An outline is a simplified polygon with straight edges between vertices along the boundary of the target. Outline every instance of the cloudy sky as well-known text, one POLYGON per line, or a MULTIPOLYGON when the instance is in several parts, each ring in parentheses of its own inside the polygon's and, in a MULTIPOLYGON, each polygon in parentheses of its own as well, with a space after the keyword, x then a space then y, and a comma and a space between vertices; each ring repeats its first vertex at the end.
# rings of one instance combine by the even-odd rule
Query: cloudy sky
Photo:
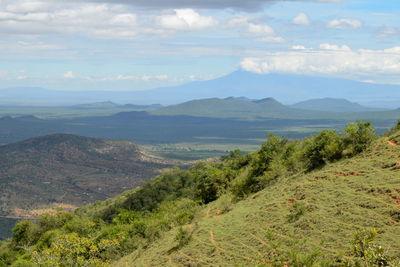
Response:
POLYGON ((290 1, 270 0, 75 0, 68 1, 56 0, 0 0, 0 87, 35 86, 61 90, 138 90, 218 77, 239 69, 260 73, 280 72, 300 74, 333 76, 371 82, 388 83, 400 83, 400 5, 397 0, 294 0, 290 1))

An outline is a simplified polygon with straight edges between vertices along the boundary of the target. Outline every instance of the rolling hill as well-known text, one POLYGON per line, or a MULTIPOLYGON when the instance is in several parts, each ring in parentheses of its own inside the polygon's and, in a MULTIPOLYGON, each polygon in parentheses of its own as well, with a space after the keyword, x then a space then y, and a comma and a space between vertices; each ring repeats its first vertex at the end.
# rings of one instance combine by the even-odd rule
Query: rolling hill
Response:
POLYGON ((254 119, 257 118, 299 118, 303 119, 308 117, 311 118, 318 118, 322 115, 314 111, 310 111, 298 109, 286 106, 282 104, 273 98, 266 98, 258 100, 253 100, 242 98, 229 97, 224 99, 216 98, 194 100, 175 105, 169 106, 150 112, 150 114, 159 115, 176 115, 199 116, 206 117, 229 118, 254 119))
POLYGON ((115 195, 127 189, 134 187, 158 174, 160 169, 170 166, 167 162, 147 156, 133 143, 126 141, 116 141, 90 138, 65 134, 54 134, 49 136, 39 137, 16 143, 0 146, 0 193, 1 199, 0 216, 29 217, 31 210, 49 207, 53 205, 69 205, 78 206, 98 200, 102 200, 115 195))
POLYGON ((345 99, 329 98, 323 98, 319 99, 312 99, 304 101, 291 105, 291 107, 298 109, 311 110, 329 112, 357 112, 378 111, 382 111, 383 109, 367 107, 361 105, 357 103, 351 102, 345 99))
POLYGON ((275 118, 286 119, 309 120, 388 120, 400 117, 400 109, 389 110, 365 107, 347 100, 329 98, 309 100, 292 105, 285 105, 272 98, 266 98, 258 100, 252 100, 241 97, 229 97, 224 99, 218 98, 214 98, 194 100, 175 105, 167 106, 153 111, 149 111, 150 114, 167 116, 179 115, 209 117, 220 118, 233 118, 245 120, 248 119, 262 119, 275 118))

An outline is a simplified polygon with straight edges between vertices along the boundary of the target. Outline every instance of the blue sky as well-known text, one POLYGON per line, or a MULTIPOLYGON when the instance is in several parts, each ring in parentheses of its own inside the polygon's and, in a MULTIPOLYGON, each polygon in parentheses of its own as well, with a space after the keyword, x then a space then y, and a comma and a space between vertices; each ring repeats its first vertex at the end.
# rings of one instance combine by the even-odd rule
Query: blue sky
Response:
POLYGON ((59 90, 141 90, 218 77, 239 69, 260 73, 277 72, 340 77, 370 82, 400 84, 400 4, 395 0, 388 1, 364 0, 336 0, 282 1, 260 0, 247 1, 233 0, 149 0, 113 1, 102 0, 94 1, 76 0, 67 2, 59 0, 1 0, 0 6, 0 88, 33 86, 59 90))

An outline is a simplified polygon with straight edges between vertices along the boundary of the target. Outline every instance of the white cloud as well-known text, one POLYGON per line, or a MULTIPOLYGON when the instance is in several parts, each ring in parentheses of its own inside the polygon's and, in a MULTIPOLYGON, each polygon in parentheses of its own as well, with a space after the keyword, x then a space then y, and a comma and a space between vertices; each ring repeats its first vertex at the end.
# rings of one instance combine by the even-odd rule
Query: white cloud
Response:
POLYGON ((263 57, 249 57, 242 60, 241 65, 244 70, 260 73, 282 72, 285 73, 311 74, 320 74, 342 76, 353 76, 369 78, 378 75, 400 75, 400 46, 382 50, 369 50, 365 49, 353 50, 346 46, 342 46, 322 44, 318 50, 303 50, 271 53, 267 56, 263 57))
POLYGON ((292 22, 297 25, 302 25, 307 26, 311 24, 311 22, 307 14, 303 13, 298 14, 296 17, 293 18, 292 22))
POLYGON ((256 41, 267 43, 285 43, 288 41, 282 37, 276 36, 271 36, 269 37, 265 37, 256 39, 256 41))
POLYGON ((400 35, 400 28, 393 27, 389 27, 385 26, 380 28, 376 31, 376 37, 379 38, 385 38, 393 36, 400 35))
POLYGON ((63 78, 68 79, 74 79, 76 78, 73 72, 71 71, 69 71, 63 74, 63 78))
POLYGON ((47 10, 51 5, 47 2, 41 1, 13 1, 10 3, 5 5, 5 10, 9 11, 10 12, 25 12, 23 13, 30 12, 39 12, 47 10))
POLYGON ((319 46, 321 50, 325 50, 338 51, 351 51, 351 48, 349 46, 345 45, 340 46, 338 45, 334 45, 326 43, 322 44, 319 45, 321 46, 319 46))
POLYGON ((304 46, 300 45, 295 45, 291 47, 293 50, 307 50, 309 49, 304 46))
POLYGON ((247 26, 247 30, 248 34, 255 36, 261 36, 270 35, 274 35, 275 33, 275 31, 270 26, 265 24, 261 24, 249 23, 247 26))
POLYGON ((213 18, 208 16, 202 16, 193 9, 174 9, 174 14, 170 14, 164 15, 158 17, 159 24, 163 27, 168 29, 179 30, 198 30, 207 29, 215 26, 219 23, 213 18))
POLYGON ((362 22, 356 19, 344 18, 340 18, 342 19, 336 19, 329 22, 328 21, 327 28, 335 29, 339 29, 343 30, 348 29, 357 29, 362 27, 362 22))
POLYGON ((233 27, 235 27, 248 26, 249 22, 249 18, 246 16, 240 15, 238 15, 228 21, 227 26, 228 28, 233 27))
POLYGON ((137 39, 144 36, 164 36, 169 33, 164 29, 155 23, 156 16, 152 14, 149 18, 146 12, 140 14, 133 13, 131 9, 126 6, 116 4, 94 3, 72 3, 55 1, 53 2, 47 1, 13 0, 0 0, 0 38, 3 36, 16 36, 36 38, 47 35, 54 35, 58 34, 69 35, 84 35, 97 38, 110 39, 137 39))

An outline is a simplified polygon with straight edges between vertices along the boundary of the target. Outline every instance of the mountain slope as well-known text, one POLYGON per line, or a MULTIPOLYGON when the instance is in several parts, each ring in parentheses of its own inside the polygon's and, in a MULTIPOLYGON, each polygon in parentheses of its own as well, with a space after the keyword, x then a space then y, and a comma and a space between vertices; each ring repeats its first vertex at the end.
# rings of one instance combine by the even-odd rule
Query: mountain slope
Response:
POLYGON ((345 99, 329 98, 322 98, 320 99, 313 99, 304 101, 291 105, 291 107, 299 109, 310 110, 330 112, 360 112, 375 111, 379 111, 382 109, 366 107, 361 105, 357 103, 351 102, 345 99))
POLYGON ((77 206, 113 196, 127 189, 135 187, 140 183, 151 178, 162 168, 170 165, 148 157, 140 151, 138 147, 129 141, 116 141, 90 138, 64 134, 55 134, 6 145, 0 147, 0 194, 2 198, 0 209, 0 215, 7 216, 29 216, 26 210, 48 207, 55 204, 67 204, 77 206))
MULTIPOLYGON (((139 253, 134 253, 120 260, 115 266, 162 266, 166 265, 177 266, 222 266, 226 265, 251 266, 281 266, 285 263, 289 266, 321 266, 321 262, 326 261, 330 267, 333 261, 339 266, 342 255, 351 255, 351 243, 357 231, 376 228, 379 233, 379 237, 376 242, 391 256, 400 259, 400 183, 399 175, 400 171, 399 163, 400 147, 388 142, 383 138, 379 138, 368 151, 358 156, 329 165, 322 169, 305 174, 287 177, 242 201, 235 204, 228 198, 223 198, 203 208, 192 223, 183 227, 191 236, 183 246, 178 245, 179 228, 173 229, 152 245, 139 253)), ((390 139, 400 141, 398 132, 390 139)))

